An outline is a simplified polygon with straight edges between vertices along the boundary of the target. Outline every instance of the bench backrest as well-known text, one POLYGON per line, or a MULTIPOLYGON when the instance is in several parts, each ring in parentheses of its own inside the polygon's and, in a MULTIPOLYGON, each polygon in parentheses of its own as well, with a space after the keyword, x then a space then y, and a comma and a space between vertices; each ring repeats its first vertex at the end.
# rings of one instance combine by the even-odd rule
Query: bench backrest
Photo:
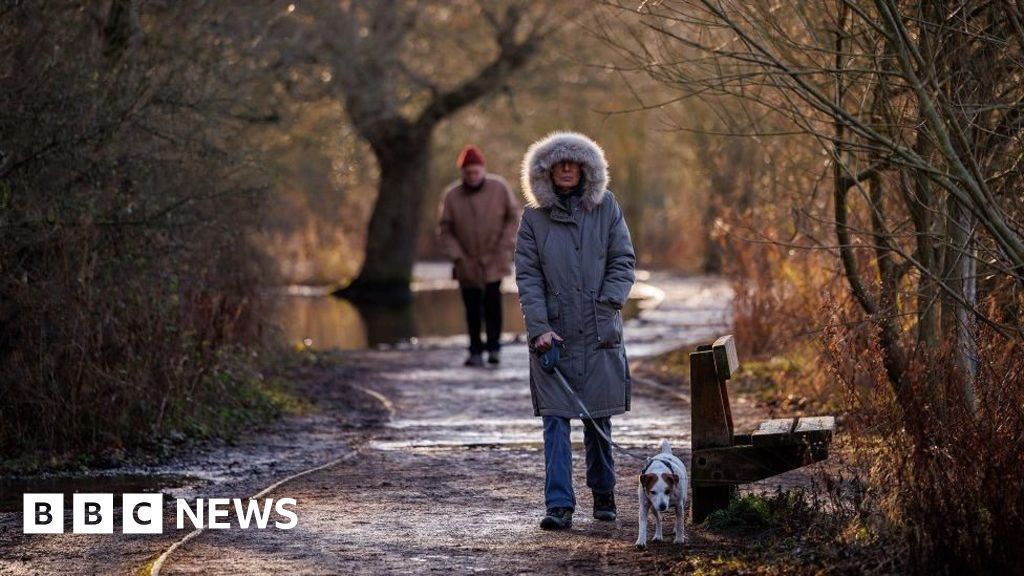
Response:
POLYGON ((734 430, 726 382, 740 368, 733 337, 729 335, 720 338, 711 345, 698 346, 697 351, 690 354, 691 405, 692 423, 693 449, 732 446, 734 430))

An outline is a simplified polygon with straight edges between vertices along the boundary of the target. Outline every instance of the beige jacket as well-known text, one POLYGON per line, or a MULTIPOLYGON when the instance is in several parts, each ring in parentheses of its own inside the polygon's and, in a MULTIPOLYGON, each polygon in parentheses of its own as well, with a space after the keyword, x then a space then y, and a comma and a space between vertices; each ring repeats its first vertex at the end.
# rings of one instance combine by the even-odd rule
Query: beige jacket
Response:
POLYGON ((488 174, 484 185, 476 191, 467 190, 459 180, 447 189, 441 201, 438 232, 442 246, 446 254, 454 263, 453 276, 464 286, 481 286, 487 282, 499 281, 511 272, 511 264, 521 206, 506 181, 499 176, 488 174))

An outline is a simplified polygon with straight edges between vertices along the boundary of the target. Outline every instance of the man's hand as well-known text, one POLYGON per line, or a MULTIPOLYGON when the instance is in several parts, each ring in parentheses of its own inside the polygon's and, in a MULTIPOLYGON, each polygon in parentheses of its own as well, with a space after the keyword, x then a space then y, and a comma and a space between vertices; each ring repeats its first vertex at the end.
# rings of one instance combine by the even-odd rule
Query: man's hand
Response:
POLYGON ((534 341, 534 348, 541 352, 546 352, 556 341, 560 342, 564 340, 552 330, 536 337, 534 341))

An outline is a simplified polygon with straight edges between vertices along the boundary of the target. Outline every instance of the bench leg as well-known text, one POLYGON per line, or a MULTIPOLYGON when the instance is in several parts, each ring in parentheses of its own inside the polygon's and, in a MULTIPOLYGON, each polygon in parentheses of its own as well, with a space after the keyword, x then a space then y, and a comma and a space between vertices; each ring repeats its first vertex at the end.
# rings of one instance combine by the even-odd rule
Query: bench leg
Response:
POLYGON ((707 516, 716 510, 725 509, 728 507, 730 499, 736 494, 736 486, 725 485, 727 486, 721 486, 693 487, 692 509, 693 523, 702 523, 707 517, 707 516))

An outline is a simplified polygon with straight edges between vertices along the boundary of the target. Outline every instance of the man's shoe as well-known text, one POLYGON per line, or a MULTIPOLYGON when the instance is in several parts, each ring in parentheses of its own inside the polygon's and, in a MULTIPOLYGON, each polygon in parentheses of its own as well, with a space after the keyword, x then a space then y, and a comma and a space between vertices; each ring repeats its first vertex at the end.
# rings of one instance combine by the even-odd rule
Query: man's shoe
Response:
POLYGON ((475 353, 470 355, 464 363, 464 366, 473 367, 480 367, 484 366, 484 361, 482 355, 483 354, 475 353))
POLYGON ((617 516, 616 506, 613 493, 605 494, 593 493, 594 507, 593 515, 595 519, 605 521, 614 521, 617 516))
POLYGON ((496 350, 488 352, 488 363, 493 364, 500 364, 500 352, 496 350))
POLYGON ((540 524, 541 528, 547 530, 563 530, 571 528, 572 522, 573 508, 560 507, 562 508, 552 508, 548 509, 546 515, 542 520, 540 524))

